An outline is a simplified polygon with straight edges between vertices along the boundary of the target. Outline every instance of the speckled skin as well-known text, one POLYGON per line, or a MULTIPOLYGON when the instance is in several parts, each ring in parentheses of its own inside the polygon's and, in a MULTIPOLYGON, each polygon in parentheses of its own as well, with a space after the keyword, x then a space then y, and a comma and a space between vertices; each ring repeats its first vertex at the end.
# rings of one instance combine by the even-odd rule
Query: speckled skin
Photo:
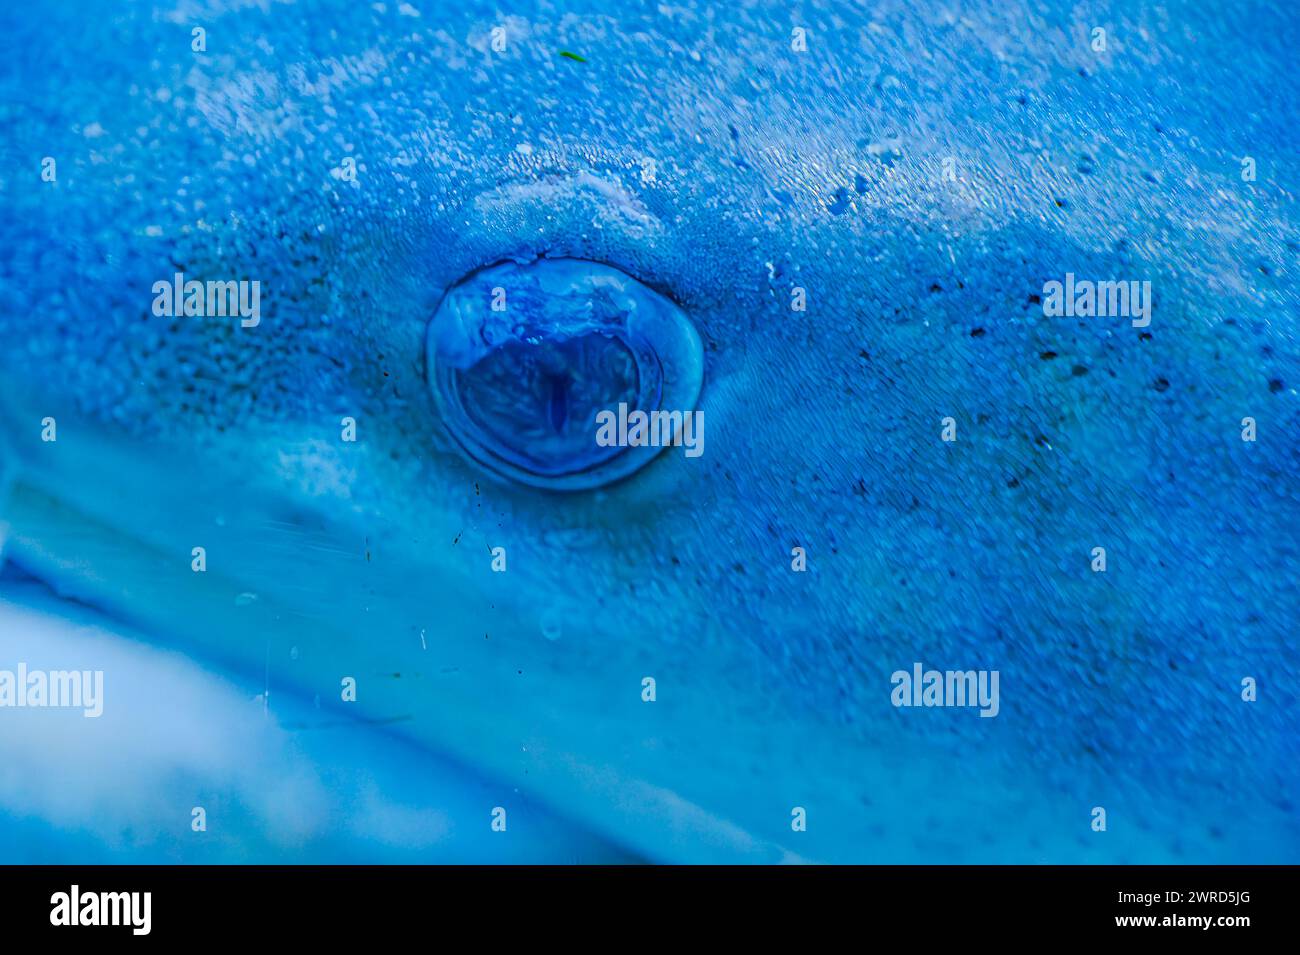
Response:
POLYGON ((1032 15, 991 4, 743 5, 564 3, 518 6, 354 3, 59 5, 0 14, 0 404, 11 501, 14 555, 66 589, 155 627, 160 639, 235 672, 261 672, 266 657, 283 683, 333 700, 341 675, 359 675, 363 712, 406 717, 399 731, 480 766, 649 858, 866 861, 1300 861, 1297 631, 1300 509, 1296 257, 1297 26, 1285 4, 1035 4, 1032 15), (593 493, 558 495, 496 482, 461 459, 439 421, 425 381, 425 327, 444 290, 475 267, 545 253, 613 263, 682 304, 705 340, 706 455, 666 454, 628 480, 593 493), (890 674, 912 665, 1001 671, 1001 713, 891 707, 890 674), (1120 318, 1046 318, 1035 297, 1063 275, 1152 281, 1156 303, 1147 329, 1120 318), (173 275, 262 281, 262 323, 152 316, 150 285, 173 275), (211 574, 189 572, 193 545, 208 545, 211 574), (488 547, 508 548, 508 574, 492 574, 488 547), (343 415, 357 418, 359 442, 338 441, 343 415), (59 420, 57 444, 39 441, 44 415, 59 420), (791 807, 808 809, 808 832, 791 832, 791 807), (808 549, 807 573, 789 569, 794 545, 808 549), (206 28, 207 53, 191 51, 191 26, 206 28), (1090 831, 1092 807, 1107 808, 1107 832, 1090 831), (658 701, 640 701, 642 677, 656 677, 658 701), (1108 551, 1106 574, 1088 568, 1094 546, 1108 551), (808 52, 791 51, 793 26, 807 28, 808 52), (506 51, 490 49, 492 26, 507 27, 506 51), (956 419, 958 441, 939 440, 943 417, 956 419), (44 156, 57 159, 57 182, 41 182, 44 156), (1258 680, 1259 700, 1240 700, 1245 676, 1258 680), (806 289, 807 311, 790 310, 792 287, 806 289), (1245 416, 1257 419, 1258 441, 1240 439, 1245 416), (1107 51, 1091 49, 1092 27, 1107 29, 1107 51))

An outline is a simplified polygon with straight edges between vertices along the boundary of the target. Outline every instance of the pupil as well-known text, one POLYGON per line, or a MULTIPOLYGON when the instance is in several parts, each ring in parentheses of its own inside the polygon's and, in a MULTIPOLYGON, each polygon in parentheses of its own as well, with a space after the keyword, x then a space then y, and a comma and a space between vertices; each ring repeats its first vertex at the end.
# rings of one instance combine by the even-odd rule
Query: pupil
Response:
MULTIPOLYGON (((467 415, 489 439, 497 455, 536 473, 563 473, 595 464, 617 454, 621 449, 600 447, 594 443, 598 411, 626 402, 633 406, 657 398, 657 386, 644 395, 639 392, 641 377, 635 357, 617 337, 587 333, 574 338, 546 341, 529 329, 525 341, 513 340, 493 349, 466 371, 453 373, 454 386, 467 415)), ((654 361, 647 361, 647 371, 653 373, 654 361)))
POLYGON ((551 377, 551 390, 549 408, 552 427, 557 433, 563 430, 567 415, 567 409, 566 405, 567 395, 566 379, 559 377, 551 377))

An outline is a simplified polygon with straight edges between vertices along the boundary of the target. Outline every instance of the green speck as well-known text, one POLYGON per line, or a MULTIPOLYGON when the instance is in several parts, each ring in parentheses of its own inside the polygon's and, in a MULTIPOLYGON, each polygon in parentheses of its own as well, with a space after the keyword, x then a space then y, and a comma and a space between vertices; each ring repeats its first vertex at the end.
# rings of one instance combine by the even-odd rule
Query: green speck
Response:
POLYGON ((582 63, 586 63, 588 61, 583 56, 566 50, 561 50, 559 56, 582 63))

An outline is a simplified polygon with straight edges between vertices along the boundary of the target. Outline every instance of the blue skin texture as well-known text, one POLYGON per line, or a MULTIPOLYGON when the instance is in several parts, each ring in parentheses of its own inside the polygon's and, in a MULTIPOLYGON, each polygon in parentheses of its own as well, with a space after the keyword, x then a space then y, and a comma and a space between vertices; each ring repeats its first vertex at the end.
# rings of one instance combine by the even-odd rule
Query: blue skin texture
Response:
POLYGON ((61 597, 44 614, 102 614, 99 648, 53 653, 18 610, 0 665, 103 666, 107 700, 100 730, 0 711, 4 756, 26 753, 24 783, 0 786, 0 843, 20 859, 480 859, 519 858, 777 862, 1299 862, 1299 529, 1296 16, 1286 3, 1172 3, 761 4, 422 3, 9 4, 0 15, 0 500, 7 560, 61 597), (678 304, 700 335, 707 445, 698 459, 671 448, 625 480, 565 494, 500 478, 467 459, 441 419, 427 379, 427 327, 446 291, 479 268, 541 257, 591 260, 617 268, 678 304), (891 673, 924 667, 1000 672, 1000 712, 891 705, 891 673), (153 314, 151 286, 173 276, 261 281, 261 321, 153 314), (1043 284, 1066 276, 1152 282, 1152 318, 1044 316, 1043 284), (158 690, 151 654, 228 688, 222 704, 158 690), (428 819, 431 792, 459 786, 465 797, 442 809, 460 843, 393 835, 428 819), (225 749, 139 745, 178 726, 225 749), (349 765, 402 810, 379 824, 349 765), (191 839, 191 806, 211 805, 208 841, 191 839), (273 788, 307 773, 321 802, 273 788), (525 804, 508 831, 491 832, 491 810, 525 804), (83 772, 88 738, 113 771, 83 772))

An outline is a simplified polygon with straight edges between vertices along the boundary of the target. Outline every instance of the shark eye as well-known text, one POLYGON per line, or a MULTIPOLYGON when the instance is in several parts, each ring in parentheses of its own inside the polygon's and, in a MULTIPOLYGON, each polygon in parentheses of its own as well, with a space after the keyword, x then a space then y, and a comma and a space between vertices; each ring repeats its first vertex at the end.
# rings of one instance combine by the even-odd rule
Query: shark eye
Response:
POLYGON ((443 420, 464 451, 475 461, 498 475, 532 486, 562 490, 590 489, 628 475, 646 464, 662 448, 602 446, 597 439, 599 413, 620 408, 690 412, 698 398, 703 372, 702 345, 692 323, 675 303, 628 275, 609 266, 578 259, 542 259, 529 264, 502 263, 470 274, 446 294, 430 323, 427 346, 430 383, 443 420))

